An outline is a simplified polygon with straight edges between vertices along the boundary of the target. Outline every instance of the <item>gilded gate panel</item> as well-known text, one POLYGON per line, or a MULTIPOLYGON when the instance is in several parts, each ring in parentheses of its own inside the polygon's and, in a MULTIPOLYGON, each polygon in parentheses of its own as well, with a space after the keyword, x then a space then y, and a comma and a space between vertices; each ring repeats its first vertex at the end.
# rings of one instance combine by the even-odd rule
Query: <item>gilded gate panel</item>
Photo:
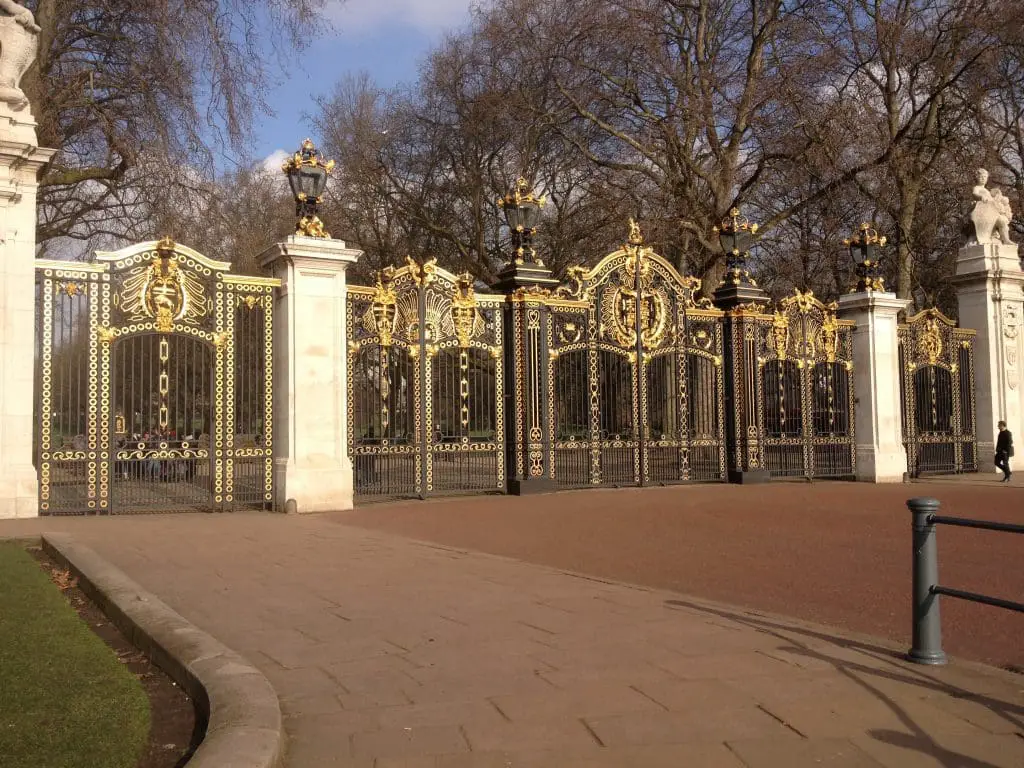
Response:
POLYGON ((700 280, 682 275, 644 243, 638 227, 632 222, 628 242, 590 269, 570 268, 567 281, 546 304, 550 313, 548 374, 553 413, 550 421, 551 479, 563 486, 643 484, 725 479, 723 344, 723 315, 699 296, 700 280))
POLYGON ((782 300, 772 315, 758 315, 751 326, 757 364, 758 438, 756 442, 760 463, 773 477, 852 478, 855 474, 856 449, 855 445, 852 340, 853 323, 837 319, 835 303, 824 305, 812 293, 798 291, 782 300))
POLYGON ((910 475, 953 473, 977 471, 977 441, 975 419, 974 349, 976 331, 956 327, 955 322, 933 307, 908 318, 899 328, 899 347, 903 437, 910 475))
POLYGON ((164 511, 184 509, 231 509, 240 506, 270 507, 272 497, 272 305, 277 280, 230 275, 230 263, 216 262, 167 238, 112 252, 98 252, 91 263, 37 261, 39 312, 38 416, 37 461, 40 473, 40 509, 43 514, 164 511), (236 308, 241 306, 258 321, 239 325, 236 308), (54 312, 55 283, 64 285, 62 298, 54 312), (56 360, 62 368, 64 378, 51 375, 56 360), (66 301, 80 296, 83 302, 76 310, 66 301), (80 474, 64 462, 81 462, 80 474), (70 289, 67 278, 83 281, 70 289), (55 437, 59 432, 61 445, 56 451, 55 437))
POLYGON ((360 497, 426 496, 432 493, 502 490, 505 480, 504 416, 501 307, 505 297, 478 292, 470 275, 453 275, 430 261, 420 264, 410 260, 400 268, 389 267, 377 273, 375 286, 348 286, 348 440, 353 461, 355 493, 360 497))

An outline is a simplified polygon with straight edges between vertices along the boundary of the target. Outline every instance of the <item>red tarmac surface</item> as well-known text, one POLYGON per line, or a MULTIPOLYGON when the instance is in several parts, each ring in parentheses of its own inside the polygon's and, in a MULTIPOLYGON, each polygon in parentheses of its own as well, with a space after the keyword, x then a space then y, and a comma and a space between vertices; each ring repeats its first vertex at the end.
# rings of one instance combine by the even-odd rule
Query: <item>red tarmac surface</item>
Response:
MULTIPOLYGON (((987 475, 972 482, 927 482, 891 486, 848 483, 775 483, 757 486, 698 486, 569 492, 528 497, 476 497, 368 505, 336 518, 340 522, 609 578, 778 613, 906 643, 910 641, 911 527, 905 500, 915 496, 933 496, 942 502, 941 514, 1024 523, 1024 489, 989 483, 987 475)), ((938 528, 940 584, 1024 602, 1024 536, 942 526, 938 528)), ((1024 666, 1024 614, 943 597, 942 612, 946 652, 1000 666, 1024 666)))

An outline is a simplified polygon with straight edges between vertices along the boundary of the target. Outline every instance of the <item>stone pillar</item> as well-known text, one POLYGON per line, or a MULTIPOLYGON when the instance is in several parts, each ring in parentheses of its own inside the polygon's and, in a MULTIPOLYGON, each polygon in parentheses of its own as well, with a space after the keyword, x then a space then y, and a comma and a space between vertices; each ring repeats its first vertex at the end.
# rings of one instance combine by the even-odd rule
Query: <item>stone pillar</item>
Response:
POLYGON ((1005 420, 1018 445, 1024 438, 1024 388, 1021 383, 1022 349, 1021 324, 1024 313, 1024 276, 1016 244, 986 243, 966 245, 959 250, 956 266, 956 278, 960 327, 977 330, 975 349, 976 414, 979 460, 979 471, 994 471, 994 446, 997 422, 1005 420))
POLYGON ((0 360, 0 518, 38 516, 38 479, 33 460, 35 344, 34 333, 35 298, 36 200, 39 173, 57 151, 37 147, 36 124, 27 104, 0 101, 0 360))
POLYGON ((892 293, 869 290, 840 296, 839 313, 842 318, 857 323, 852 337, 853 343, 856 453, 856 476, 858 480, 879 483, 901 483, 907 470, 907 459, 902 433, 898 324, 898 313, 906 308, 910 302, 898 298, 892 293))
POLYGON ((305 513, 352 509, 353 499, 352 463, 348 454, 347 389, 346 269, 363 254, 339 240, 292 236, 268 249, 260 257, 260 263, 282 281, 275 308, 274 397, 276 425, 275 490, 277 508, 305 513))

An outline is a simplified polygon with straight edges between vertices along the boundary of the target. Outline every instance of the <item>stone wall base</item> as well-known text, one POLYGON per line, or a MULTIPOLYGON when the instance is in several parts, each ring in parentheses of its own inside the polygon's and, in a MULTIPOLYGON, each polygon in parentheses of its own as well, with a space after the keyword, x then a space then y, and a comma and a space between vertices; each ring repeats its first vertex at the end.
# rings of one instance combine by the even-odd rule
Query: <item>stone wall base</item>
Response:
POLYGON ((287 460, 278 462, 275 467, 276 474, 275 484, 278 489, 286 489, 286 498, 280 498, 277 506, 281 511, 296 512, 301 514, 351 510, 353 506, 353 470, 351 462, 347 459, 340 463, 328 462, 316 465, 306 463, 302 464, 287 460))
POLYGON ((907 459, 905 450, 901 447, 895 450, 882 451, 873 446, 862 446, 858 445, 856 450, 857 454, 856 477, 858 481, 877 483, 903 483, 907 470, 907 459))
POLYGON ((30 464, 4 467, 0 480, 0 519, 35 517, 39 514, 38 479, 35 468, 30 464))
MULTIPOLYGON (((995 445, 994 441, 979 441, 977 444, 977 464, 979 473, 992 473, 1001 472, 995 466, 994 460, 995 456, 995 445)), ((1010 459, 1011 471, 1015 461, 1015 457, 1010 459)), ((1014 433, 1014 437, 1015 443, 1018 439, 1014 433)))

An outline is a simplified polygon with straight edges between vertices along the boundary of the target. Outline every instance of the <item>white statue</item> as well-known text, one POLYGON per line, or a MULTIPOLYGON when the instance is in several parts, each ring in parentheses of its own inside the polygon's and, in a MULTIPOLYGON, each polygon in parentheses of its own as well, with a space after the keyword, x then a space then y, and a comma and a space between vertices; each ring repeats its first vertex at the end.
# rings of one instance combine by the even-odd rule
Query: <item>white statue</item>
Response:
POLYGON ((984 244, 998 242, 1010 245, 1009 226, 1012 215, 1009 199, 997 189, 991 191, 986 187, 989 175, 985 169, 977 169, 977 184, 973 187, 972 194, 977 201, 969 217, 974 226, 974 238, 977 243, 984 244))
POLYGON ((35 58, 37 53, 40 28, 35 22, 32 12, 13 0, 0 0, 0 102, 5 102, 19 108, 27 104, 27 99, 20 87, 22 77, 35 58))

